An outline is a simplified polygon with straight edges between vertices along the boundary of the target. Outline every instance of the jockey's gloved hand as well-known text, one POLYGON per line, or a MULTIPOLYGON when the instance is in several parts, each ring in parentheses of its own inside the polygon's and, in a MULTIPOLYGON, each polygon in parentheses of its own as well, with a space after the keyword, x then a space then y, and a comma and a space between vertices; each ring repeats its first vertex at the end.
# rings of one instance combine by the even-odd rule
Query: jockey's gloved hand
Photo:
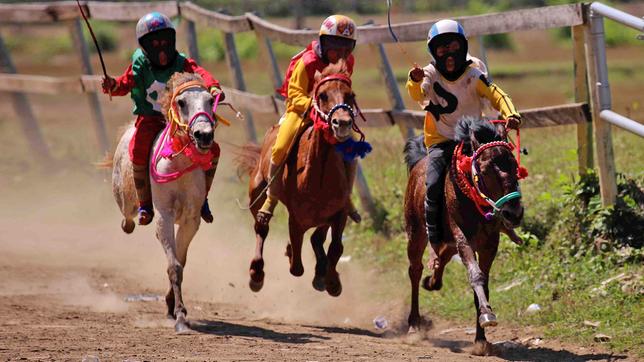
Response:
POLYGON ((225 93, 219 88, 213 86, 213 87, 210 88, 210 92, 213 97, 216 97, 217 94, 221 94, 220 95, 219 101, 222 102, 225 98, 225 93))
POLYGON ((111 92, 114 88, 116 85, 116 80, 113 78, 109 76, 105 76, 102 80, 101 85, 103 93, 107 94, 111 92))
POLYGON ((516 130, 519 128, 521 122, 520 118, 519 118, 515 116, 511 116, 507 118, 506 122, 505 127, 508 128, 516 130))
POLYGON ((421 82, 424 77, 424 71, 423 69, 418 67, 415 67, 409 71, 409 77, 412 81, 417 82, 421 82))

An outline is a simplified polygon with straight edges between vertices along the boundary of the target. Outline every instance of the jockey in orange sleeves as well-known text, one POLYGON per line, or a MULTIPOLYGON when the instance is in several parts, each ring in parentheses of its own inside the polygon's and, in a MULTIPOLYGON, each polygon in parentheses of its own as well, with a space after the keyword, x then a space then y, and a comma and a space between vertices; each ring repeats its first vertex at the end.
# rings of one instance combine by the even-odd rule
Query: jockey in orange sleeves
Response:
MULTIPOLYGON (((130 158, 132 162, 134 182, 139 203, 139 224, 146 225, 150 223, 154 216, 151 194, 149 171, 149 161, 152 146, 156 135, 165 128, 165 119, 161 112, 160 102, 167 82, 174 73, 181 72, 197 73, 204 81, 210 92, 214 95, 222 92, 218 81, 207 71, 201 67, 192 59, 177 51, 175 46, 176 32, 170 18, 158 12, 153 12, 141 17, 136 26, 136 34, 140 47, 134 53, 130 64, 124 74, 115 79, 108 76, 102 82, 103 92, 116 96, 123 96, 129 93, 134 103, 133 113, 136 117, 135 125, 136 129, 129 146, 130 158)), ((206 171, 206 187, 208 192, 212 184, 216 169, 218 158, 212 160, 212 168, 206 171)), ((201 210, 201 216, 207 222, 212 222, 213 218, 206 198, 201 210)), ((220 100, 225 96, 221 94, 220 100)))
POLYGON ((508 95, 495 84, 488 80, 485 68, 481 61, 468 55, 468 43, 464 30, 460 24, 452 20, 440 20, 429 29, 427 46, 433 61, 423 69, 415 68, 410 71, 406 87, 409 95, 427 111, 424 124, 424 141, 429 156, 426 181, 427 191, 425 201, 425 208, 428 238, 432 244, 440 244, 442 240, 441 224, 445 170, 451 159, 456 144, 453 140, 455 127, 459 119, 464 116, 481 118, 487 102, 507 121, 504 128, 501 124, 500 132, 505 136, 505 127, 518 129, 521 118, 508 95))
MULTIPOLYGON (((310 94, 313 89, 315 72, 321 72, 328 64, 334 64, 341 59, 346 60, 349 73, 352 74, 355 61, 352 52, 356 43, 356 26, 351 18, 341 15, 333 15, 325 19, 320 28, 318 41, 314 41, 292 59, 286 74, 284 83, 278 92, 286 98, 286 113, 282 116, 276 140, 272 148, 269 176, 270 184, 266 200, 257 214, 257 222, 267 225, 279 200, 274 196, 275 190, 273 180, 281 175, 282 166, 298 134, 308 126, 309 122, 304 122, 303 117, 311 107, 312 101, 310 94)), ((355 178, 357 163, 344 161, 351 186, 355 178)), ((353 204, 349 201, 349 215, 354 222, 359 222, 361 218, 353 204)))

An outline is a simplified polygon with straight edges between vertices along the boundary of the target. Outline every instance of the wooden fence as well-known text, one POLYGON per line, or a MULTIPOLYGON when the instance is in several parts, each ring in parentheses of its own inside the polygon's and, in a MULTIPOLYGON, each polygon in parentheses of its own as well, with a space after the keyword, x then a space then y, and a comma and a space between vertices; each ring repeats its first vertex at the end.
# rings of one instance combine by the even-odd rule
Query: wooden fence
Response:
MULTIPOLYGON (((215 28, 225 33, 226 59, 232 78, 233 88, 225 88, 228 99, 247 113, 246 129, 248 140, 256 141, 256 133, 252 118, 252 113, 269 113, 277 115, 283 112, 283 102, 272 95, 258 95, 245 92, 245 85, 233 33, 254 31, 263 55, 267 60, 267 69, 271 82, 277 86, 282 78, 272 48, 272 42, 277 41, 292 45, 304 46, 317 37, 317 32, 310 30, 293 30, 273 24, 251 13, 240 16, 232 16, 204 9, 190 2, 167 1, 155 2, 113 2, 85 1, 82 6, 91 19, 114 21, 135 21, 150 11, 160 11, 172 17, 179 16, 187 21, 187 33, 190 56, 198 59, 199 55, 196 39, 195 25, 215 28)), ((593 166, 592 125, 602 122, 591 110, 597 107, 597 94, 591 82, 594 77, 593 56, 588 47, 587 5, 579 3, 456 18, 464 27, 469 36, 474 36, 530 30, 540 30, 559 27, 572 28, 575 103, 520 111, 524 118, 524 127, 545 127, 566 124, 577 124, 579 169, 580 173, 593 166)), ((80 28, 78 7, 74 1, 0 5, 0 24, 32 23, 37 24, 64 23, 68 25, 83 66, 82 76, 73 78, 53 77, 16 74, 10 55, 0 36, 0 91, 9 92, 18 115, 25 118, 30 126, 23 129, 28 140, 45 163, 51 159, 32 111, 24 93, 44 93, 55 94, 61 91, 86 94, 93 112, 94 126, 100 151, 107 151, 108 144, 101 109, 96 97, 100 89, 100 77, 93 76, 88 53, 80 28)), ((391 109, 364 109, 368 127, 385 127, 398 126, 406 139, 416 129, 422 129, 424 112, 406 110, 383 44, 393 41, 386 26, 368 25, 358 27, 358 44, 371 46, 381 59, 380 68, 385 76, 385 88, 391 101, 391 109)), ((425 40, 428 29, 436 20, 393 24, 394 30, 402 42, 425 40)), ((371 213, 374 209, 364 177, 360 174, 358 188, 364 207, 371 213)), ((603 161, 598 165, 613 164, 612 149, 597 155, 603 161)), ((606 142, 602 135, 595 135, 596 142, 606 142)), ((608 172, 600 167, 600 172, 608 172)))

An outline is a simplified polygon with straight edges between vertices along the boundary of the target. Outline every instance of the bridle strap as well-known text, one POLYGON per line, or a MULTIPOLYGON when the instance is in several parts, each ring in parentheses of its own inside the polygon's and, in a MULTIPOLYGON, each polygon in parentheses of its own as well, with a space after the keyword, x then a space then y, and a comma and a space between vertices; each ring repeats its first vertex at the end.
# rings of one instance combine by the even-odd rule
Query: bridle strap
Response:
POLYGON ((495 201, 488 197, 483 191, 481 186, 483 186, 482 181, 479 177, 478 168, 476 164, 476 158, 485 150, 494 147, 505 147, 512 152, 513 146, 505 141, 495 141, 480 145, 478 149, 473 153, 471 165, 472 181, 477 192, 493 209, 491 214, 492 216, 501 209, 502 206, 509 201, 517 198, 521 198, 521 194, 519 191, 515 191, 508 194, 495 201))

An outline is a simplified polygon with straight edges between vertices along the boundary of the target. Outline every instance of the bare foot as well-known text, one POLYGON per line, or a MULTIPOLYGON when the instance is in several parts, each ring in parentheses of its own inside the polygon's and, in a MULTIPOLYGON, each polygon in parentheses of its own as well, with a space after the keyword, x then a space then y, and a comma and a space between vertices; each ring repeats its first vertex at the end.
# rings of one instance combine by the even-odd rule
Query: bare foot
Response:
POLYGON ((256 219, 257 223, 263 226, 268 226, 269 223, 273 215, 270 213, 262 211, 259 211, 256 216, 256 219))

